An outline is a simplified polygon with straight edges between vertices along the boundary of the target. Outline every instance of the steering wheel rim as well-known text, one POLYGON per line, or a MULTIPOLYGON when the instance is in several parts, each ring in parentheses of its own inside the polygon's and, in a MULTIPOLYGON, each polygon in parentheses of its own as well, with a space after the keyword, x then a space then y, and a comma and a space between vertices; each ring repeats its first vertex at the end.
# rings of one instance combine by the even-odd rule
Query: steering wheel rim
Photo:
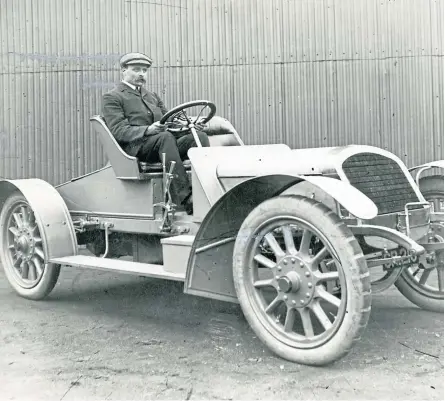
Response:
POLYGON ((205 124, 211 120, 215 116, 216 112, 216 105, 212 102, 205 100, 198 100, 184 103, 177 106, 168 111, 160 120, 160 124, 166 124, 168 119, 173 116, 182 113, 187 120, 188 124, 180 128, 167 128, 168 131, 173 132, 182 132, 190 130, 190 125, 194 125, 197 121, 200 116, 201 112, 199 114, 193 122, 187 115, 184 110, 195 106, 204 106, 203 109, 207 106, 210 107, 210 111, 208 115, 200 123, 205 124))

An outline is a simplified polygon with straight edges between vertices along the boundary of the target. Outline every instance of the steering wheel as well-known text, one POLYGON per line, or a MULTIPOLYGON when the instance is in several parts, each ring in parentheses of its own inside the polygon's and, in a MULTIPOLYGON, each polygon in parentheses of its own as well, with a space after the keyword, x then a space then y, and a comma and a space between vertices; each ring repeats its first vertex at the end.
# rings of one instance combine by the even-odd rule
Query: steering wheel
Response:
POLYGON ((181 133, 189 131, 193 128, 200 118, 202 112, 206 107, 210 107, 210 112, 204 119, 200 121, 200 124, 204 124, 211 120, 215 116, 216 112, 216 108, 215 104, 209 101, 205 100, 198 100, 184 103, 175 107, 169 111, 164 115, 160 121, 160 124, 165 124, 168 126, 166 130, 172 133, 181 133), (196 106, 203 106, 197 117, 193 120, 186 114, 185 110, 196 106), (184 123, 178 122, 182 120, 184 123))

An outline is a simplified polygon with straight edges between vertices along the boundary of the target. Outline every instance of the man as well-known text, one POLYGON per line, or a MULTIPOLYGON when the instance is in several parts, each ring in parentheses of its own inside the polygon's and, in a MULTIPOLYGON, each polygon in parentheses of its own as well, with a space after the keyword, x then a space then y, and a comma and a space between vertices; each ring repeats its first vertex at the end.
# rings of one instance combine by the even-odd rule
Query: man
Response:
MULTIPOLYGON (((166 153, 167 167, 172 160, 176 162, 174 173, 177 175, 172 181, 171 192, 174 204, 182 205, 188 214, 193 214, 191 194, 191 186, 182 162, 187 157, 187 152, 191 147, 196 146, 193 135, 189 133, 177 139, 174 135, 166 130, 166 126, 160 124, 159 122, 163 115, 168 111, 160 97, 156 93, 147 91, 143 86, 146 82, 147 71, 152 64, 152 60, 144 54, 138 53, 129 53, 120 58, 120 63, 123 79, 115 88, 103 96, 103 116, 108 127, 124 151, 128 154, 146 162, 161 162, 162 153, 166 153)), ((209 139, 205 133, 197 131, 202 146, 209 146, 209 139)))

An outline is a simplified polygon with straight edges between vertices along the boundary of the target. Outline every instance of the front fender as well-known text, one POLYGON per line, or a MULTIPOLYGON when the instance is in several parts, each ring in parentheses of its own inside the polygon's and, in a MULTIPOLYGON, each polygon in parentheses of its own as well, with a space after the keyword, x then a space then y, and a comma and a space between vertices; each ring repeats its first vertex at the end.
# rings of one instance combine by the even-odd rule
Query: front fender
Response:
MULTIPOLYGON (((262 202, 272 197, 279 195, 289 188, 303 182, 307 182, 320 189, 336 200, 352 214, 361 219, 373 219, 377 214, 377 207, 371 200, 358 190, 349 184, 333 178, 318 176, 277 175, 279 174, 256 177, 246 180, 233 187, 217 200, 205 217, 197 233, 191 249, 187 270, 184 292, 191 294, 237 303, 232 274, 232 259, 234 242, 242 223, 250 212, 262 202)), ((306 195, 310 198, 310 192, 306 195)))
POLYGON ((77 253, 77 240, 74 227, 68 210, 64 201, 56 189, 46 182, 40 179, 19 179, 17 180, 0 180, 0 210, 8 197, 15 192, 19 191, 27 200, 34 213, 35 217, 43 242, 43 246, 45 257, 45 262, 53 258, 76 255, 77 253))

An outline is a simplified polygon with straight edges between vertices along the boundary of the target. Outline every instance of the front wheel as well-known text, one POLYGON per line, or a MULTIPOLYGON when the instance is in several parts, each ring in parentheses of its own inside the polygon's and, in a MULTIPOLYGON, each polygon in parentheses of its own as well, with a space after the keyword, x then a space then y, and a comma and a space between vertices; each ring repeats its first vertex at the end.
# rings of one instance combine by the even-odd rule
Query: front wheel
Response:
POLYGON ((33 210, 24 196, 20 194, 13 194, 6 200, 0 213, 0 263, 11 286, 22 297, 35 300, 43 299, 52 291, 58 279, 60 271, 60 265, 45 263, 45 249, 43 241, 33 210))
POLYGON ((233 261, 233 275, 236 292, 245 317, 259 338, 271 351, 289 361, 311 365, 324 365, 344 357, 359 339, 367 324, 371 308, 370 275, 361 249, 352 233, 336 214, 320 202, 300 196, 280 196, 265 201, 253 210, 242 224, 235 243, 233 261), (328 289, 332 280, 339 284, 339 293, 335 297, 328 289))

